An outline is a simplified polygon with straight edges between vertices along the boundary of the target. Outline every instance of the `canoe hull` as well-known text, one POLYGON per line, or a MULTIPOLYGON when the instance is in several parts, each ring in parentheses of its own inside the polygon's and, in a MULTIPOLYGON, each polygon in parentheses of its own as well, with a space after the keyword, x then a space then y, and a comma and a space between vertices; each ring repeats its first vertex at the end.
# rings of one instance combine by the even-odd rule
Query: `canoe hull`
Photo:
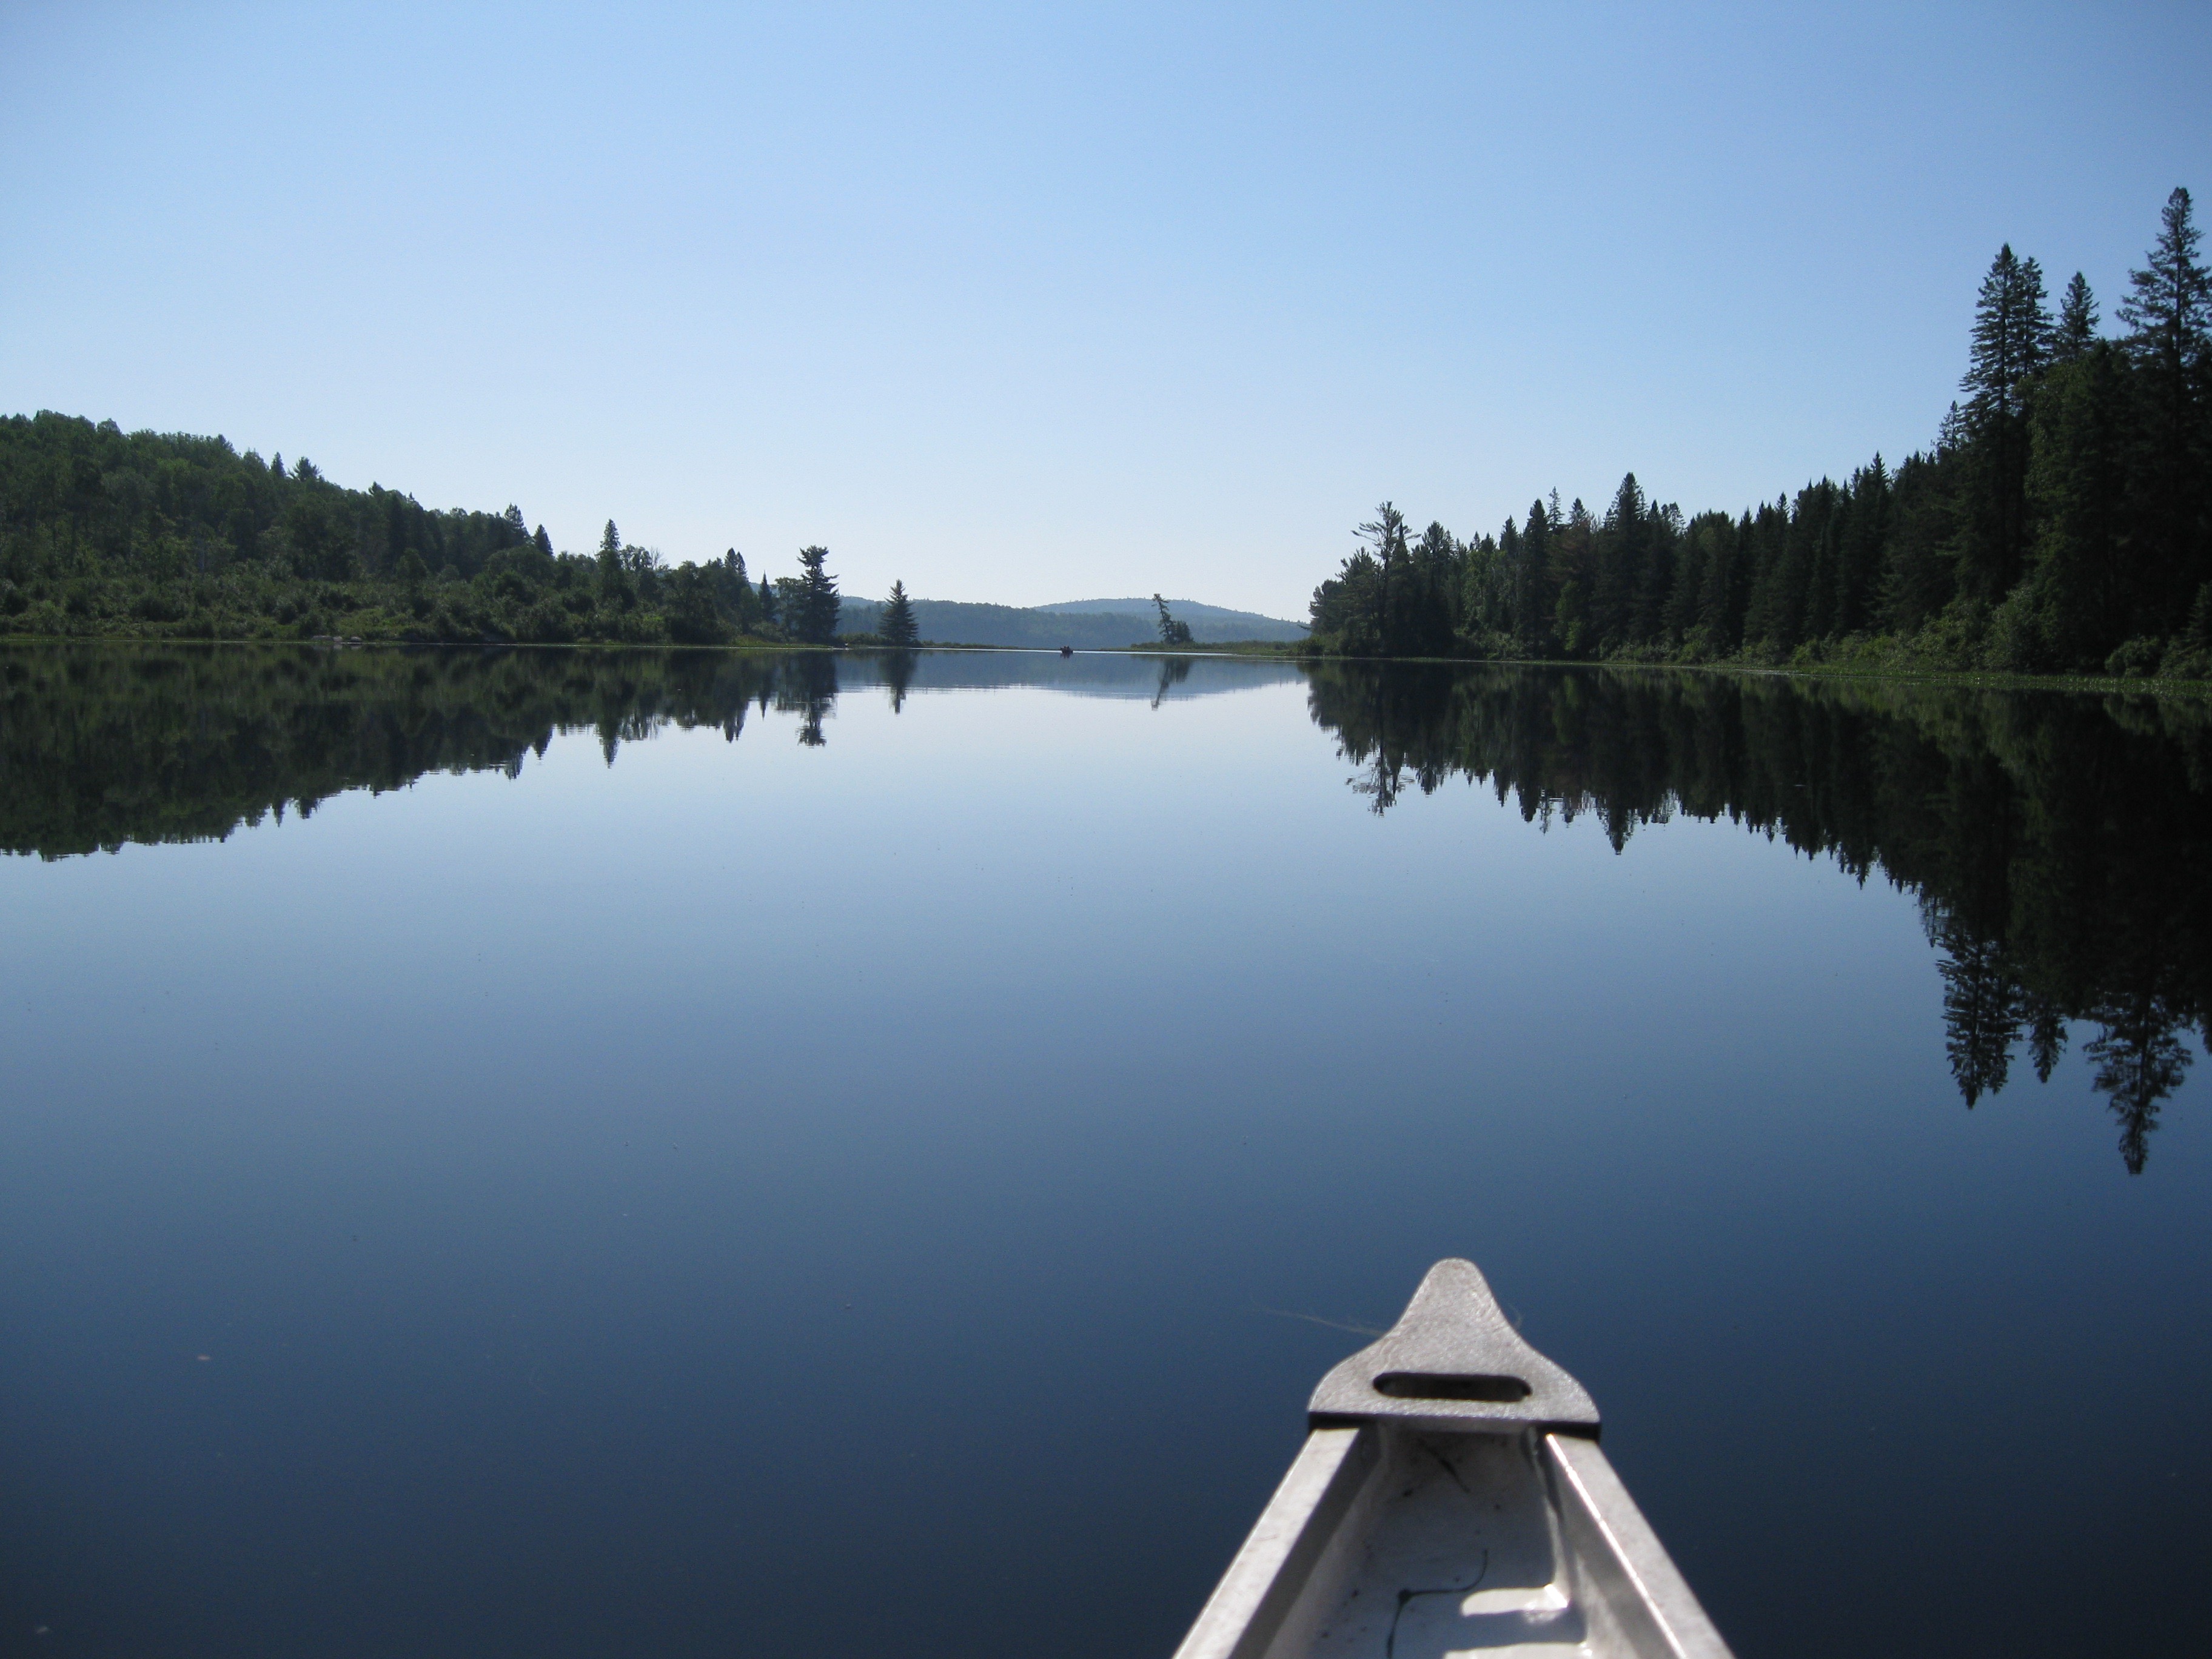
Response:
POLYGON ((1305 1445, 1179 1650, 1176 1659, 1434 1659, 1462 1655, 1588 1656, 1589 1659, 1729 1659, 1729 1650, 1597 1444, 1598 1412, 1580 1384, 1519 1337, 1471 1262, 1438 1262, 1393 1331, 1331 1370, 1310 1401, 1311 1429, 1305 1445))
POLYGON ((1414 1659, 1477 1652, 1583 1653, 1597 1659, 1728 1659, 1728 1650, 1595 1442, 1561 1433, 1442 1434, 1385 1423, 1316 1428, 1176 1655, 1176 1659, 1344 1659, 1358 1654, 1414 1659))

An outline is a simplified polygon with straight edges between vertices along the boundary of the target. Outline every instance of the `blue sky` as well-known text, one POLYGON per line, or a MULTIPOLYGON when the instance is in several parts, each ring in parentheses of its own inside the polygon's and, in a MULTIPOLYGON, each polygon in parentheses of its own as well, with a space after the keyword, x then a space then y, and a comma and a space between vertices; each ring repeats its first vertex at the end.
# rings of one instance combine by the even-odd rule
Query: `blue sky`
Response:
POLYGON ((2212 9, 2202 7, 714 7, 48 5, 11 0, 0 22, 0 411, 56 409, 309 457, 339 482, 406 488, 429 506, 519 504, 565 548, 592 545, 605 519, 675 560, 740 547, 757 568, 822 541, 849 591, 1025 603, 1155 590, 1295 616, 1377 500, 1477 532, 1552 488, 1599 500, 1632 468, 1657 499, 1729 508, 1928 441, 1956 385, 1976 286, 2000 241, 2041 258, 2055 289, 2080 267, 2111 310, 2174 184, 2212 190, 2212 9))

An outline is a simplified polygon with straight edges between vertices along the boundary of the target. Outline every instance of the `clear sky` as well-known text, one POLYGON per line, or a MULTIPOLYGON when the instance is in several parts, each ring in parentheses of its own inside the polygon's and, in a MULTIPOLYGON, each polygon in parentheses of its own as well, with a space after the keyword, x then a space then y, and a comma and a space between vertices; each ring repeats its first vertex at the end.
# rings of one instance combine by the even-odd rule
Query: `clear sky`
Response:
POLYGON ((605 518, 673 560, 738 549, 780 571, 802 543, 824 542, 848 592, 1026 603, 1155 591, 1296 616, 1378 499, 1473 534, 1552 488, 1599 501, 1632 468, 1656 499, 1730 508, 1929 441, 1958 380, 1976 285, 2001 241, 2041 258, 2054 289, 2081 268, 2111 312, 2173 185, 2212 191, 2212 7, 2181 6, 859 6, 126 5, 6 0, 0 27, 0 412, 53 409, 309 457, 337 482, 404 488, 430 506, 520 507, 564 548, 592 547, 605 518))

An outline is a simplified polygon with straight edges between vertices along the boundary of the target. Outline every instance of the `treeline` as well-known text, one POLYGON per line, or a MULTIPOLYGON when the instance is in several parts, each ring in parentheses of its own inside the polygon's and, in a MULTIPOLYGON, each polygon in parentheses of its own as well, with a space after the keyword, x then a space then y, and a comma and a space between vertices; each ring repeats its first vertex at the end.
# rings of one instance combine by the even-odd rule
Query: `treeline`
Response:
POLYGON ((2006 1088, 2019 1052, 2047 1080, 2077 1024, 2090 1028, 2083 1048, 2118 1121, 2126 1167, 2141 1170, 2162 1102, 2179 1087, 2193 1059, 2184 1035, 2212 1036, 2212 714, 2197 699, 2037 696, 1895 683, 1785 681, 1653 672, 1322 663, 1312 671, 1310 711, 1359 770, 1354 782, 1382 813, 1409 790, 1434 791, 1455 777, 1486 786, 1531 821, 1596 817, 1617 850, 1641 827, 1681 816, 1730 822, 1916 893, 1942 981, 1947 1045, 1956 1084, 1969 1106, 2006 1088))
POLYGON ((666 564, 657 551, 627 544, 611 520, 592 553, 557 552, 542 525, 532 530, 515 505, 501 513, 426 509, 412 497, 373 484, 366 492, 334 484, 308 460, 236 452, 223 438, 123 431, 114 423, 46 413, 0 418, 0 635, 207 639, 349 637, 453 642, 703 644, 739 641, 829 642, 836 636, 840 595, 821 547, 802 550, 796 574, 754 580, 736 549, 705 563, 666 564))
POLYGON ((2212 296, 2187 191, 2175 190, 2164 210, 2158 240, 2118 310, 2124 333, 2106 337, 2096 298, 2077 272, 2053 309, 2037 261, 2001 249, 1980 291, 1964 385, 1932 447, 1891 468, 1879 455, 1840 483, 1826 478, 1741 513, 1683 511, 1650 500, 1632 473, 1601 510, 1540 498, 1523 518, 1468 543, 1435 523, 1418 537, 1392 505, 1359 529, 1364 544, 1312 596, 1315 649, 1338 654, 1891 665, 2212 678, 2212 296))

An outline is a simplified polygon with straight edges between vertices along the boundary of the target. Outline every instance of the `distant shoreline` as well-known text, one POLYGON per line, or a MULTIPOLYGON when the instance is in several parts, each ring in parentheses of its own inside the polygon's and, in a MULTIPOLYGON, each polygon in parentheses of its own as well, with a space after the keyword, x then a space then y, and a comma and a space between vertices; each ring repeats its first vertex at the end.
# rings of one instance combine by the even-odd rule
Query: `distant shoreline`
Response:
MULTIPOLYGON (((1667 662, 1649 660, 1347 655, 1269 641, 1223 641, 1172 646, 1073 647, 1074 654, 1285 661, 1310 668, 1343 664, 1478 668, 1535 668, 1939 684, 1974 690, 2061 691, 2075 694, 2212 697, 2212 680, 2139 677, 2024 674, 1994 671, 1827 663, 1765 665, 1738 662, 1667 662)), ((825 644, 757 639, 707 643, 602 641, 447 641, 379 637, 298 639, 274 635, 205 637, 121 633, 77 635, 0 634, 0 651, 13 647, 98 646, 353 650, 576 652, 581 653, 640 653, 745 655, 806 653, 880 656, 895 654, 896 648, 865 641, 825 644)), ((923 641, 914 652, 1059 655, 1058 647, 923 641)))

